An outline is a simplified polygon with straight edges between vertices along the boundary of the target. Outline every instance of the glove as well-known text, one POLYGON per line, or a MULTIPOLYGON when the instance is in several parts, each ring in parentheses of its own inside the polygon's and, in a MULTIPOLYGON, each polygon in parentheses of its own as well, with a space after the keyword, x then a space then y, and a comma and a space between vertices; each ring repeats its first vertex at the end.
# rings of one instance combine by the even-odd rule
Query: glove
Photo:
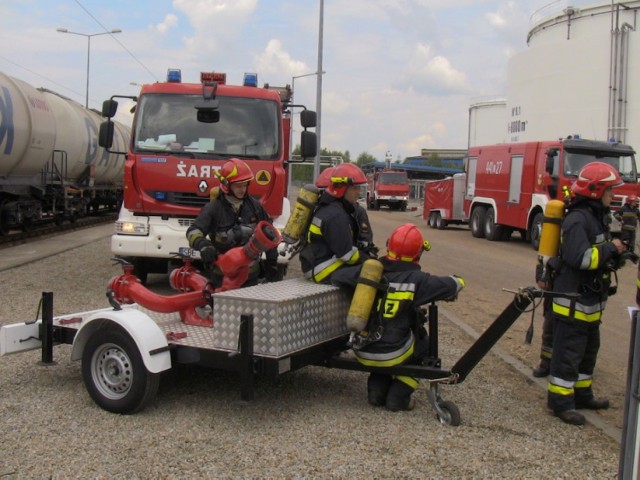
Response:
POLYGON ((210 267, 217 258, 219 253, 213 245, 207 245, 200 250, 200 255, 202 260, 206 267, 210 267))

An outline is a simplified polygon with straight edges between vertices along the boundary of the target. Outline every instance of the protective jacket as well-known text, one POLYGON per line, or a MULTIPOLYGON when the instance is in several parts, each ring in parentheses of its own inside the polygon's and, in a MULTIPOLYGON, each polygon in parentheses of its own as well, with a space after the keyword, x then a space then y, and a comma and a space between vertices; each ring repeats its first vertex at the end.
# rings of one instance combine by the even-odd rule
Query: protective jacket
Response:
MULTIPOLYGON (((580 296, 576 299, 574 319, 588 322, 600 321, 607 300, 609 287, 611 283, 610 270, 607 265, 617 255, 617 250, 611 241, 608 225, 609 210, 598 201, 582 200, 571 206, 562 224, 561 263, 559 269, 555 272, 554 291, 566 293, 576 293, 580 296)), ((553 311, 555 315, 566 318, 570 316, 570 299, 559 297, 553 297, 553 311)))
MULTIPOLYGON (((419 325, 417 308, 434 301, 452 298, 463 288, 463 281, 456 276, 434 276, 420 270, 419 264, 399 261, 382 258, 383 268, 383 282, 386 289, 378 293, 375 306, 366 329, 371 333, 378 331, 382 334, 380 339, 355 352, 360 363, 384 367, 398 365, 415 355, 415 333, 419 325)), ((360 273, 361 266, 340 269, 332 277, 332 285, 355 289, 360 273)), ((428 353, 422 350, 422 354, 428 353)))
MULTIPOLYGON (((262 220, 271 222, 269 215, 259 201, 248 195, 244 197, 237 213, 225 195, 221 195, 204 206, 192 225, 187 229, 187 237, 191 247, 199 250, 210 241, 206 240, 207 235, 218 253, 222 254, 235 247, 246 244, 251 237, 258 222, 262 220)), ((250 266, 249 277, 244 286, 256 284, 260 271, 260 266, 257 262, 250 266)), ((266 252, 267 263, 271 269, 277 269, 277 250, 273 249, 266 252)), ((221 272, 216 266, 212 272, 215 280, 220 280, 221 272)))
POLYGON ((305 278, 311 279, 317 283, 329 283, 331 275, 339 268, 345 265, 353 265, 362 263, 368 256, 356 247, 359 234, 358 223, 354 217, 355 206, 344 200, 334 197, 324 192, 320 198, 318 204, 306 235, 306 243, 300 254, 301 266, 305 278))
POLYGON ((592 379, 600 343, 599 326, 609 293, 611 263, 618 254, 615 245, 611 242, 608 227, 609 210, 598 201, 582 199, 571 205, 562 225, 561 264, 554 279, 554 292, 576 293, 575 311, 571 313, 571 300, 557 296, 553 297, 554 339, 548 388, 548 405, 555 413, 580 408, 593 398, 592 379))

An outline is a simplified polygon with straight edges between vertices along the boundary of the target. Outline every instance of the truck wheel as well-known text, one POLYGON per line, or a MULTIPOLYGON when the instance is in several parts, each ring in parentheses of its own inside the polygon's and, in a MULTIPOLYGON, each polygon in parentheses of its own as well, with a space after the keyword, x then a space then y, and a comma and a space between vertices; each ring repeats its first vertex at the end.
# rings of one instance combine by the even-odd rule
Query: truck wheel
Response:
POLYGON ((539 247, 541 237, 542 227, 543 220, 544 216, 542 212, 540 212, 535 215, 531 225, 530 236, 530 242, 533 248, 537 251, 539 247))
POLYGON ((380 204, 378 200, 376 198, 373 203, 373 209, 377 211, 378 210, 380 209, 380 204))
POLYGON ((155 398, 159 385, 160 375, 149 372, 146 368, 136 345, 129 335, 119 327, 109 327, 99 329, 92 334, 88 340, 82 355, 82 374, 85 387, 94 401, 102 408, 113 413, 130 414, 141 410, 151 401, 155 398))
POLYGON ((497 241, 503 239, 503 228, 495 223, 495 210, 490 206, 487 210, 485 217, 484 232, 485 238, 490 241, 497 241))
POLYGON ((430 212, 428 219, 428 226, 431 228, 436 228, 436 217, 437 213, 435 212, 430 212))
POLYGON ((406 212, 407 206, 407 202, 402 202, 401 207, 400 205, 400 210, 404 212, 405 210, 406 212))
POLYGON ((473 237, 478 238, 484 238, 484 227, 486 211, 485 207, 481 206, 476 206, 472 211, 470 221, 470 226, 471 232, 473 237))
POLYGON ((3 212, 5 204, 9 201, 4 200, 0 200, 0 235, 3 236, 8 235, 10 231, 11 230, 9 225, 3 212))

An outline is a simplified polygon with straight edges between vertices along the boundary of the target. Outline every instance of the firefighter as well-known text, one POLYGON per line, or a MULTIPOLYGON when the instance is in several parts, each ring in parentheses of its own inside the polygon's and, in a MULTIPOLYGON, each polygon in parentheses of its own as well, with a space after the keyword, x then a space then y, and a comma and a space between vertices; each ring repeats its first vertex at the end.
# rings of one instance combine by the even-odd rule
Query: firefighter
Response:
POLYGON ((592 389, 592 378, 600 342, 599 328, 611 285, 611 272, 626 247, 619 238, 612 239, 608 227, 609 208, 613 196, 612 187, 622 184, 621 177, 615 168, 603 162, 593 162, 583 168, 571 188, 575 196, 569 204, 561 229, 560 261, 556 268, 552 306, 554 321, 554 337, 548 388, 548 407, 565 423, 582 426, 586 419, 577 409, 605 409, 609 407, 608 399, 594 397, 592 389))
POLYGON ((330 183, 325 192, 321 195, 306 234, 306 245, 301 249, 300 258, 302 270, 304 277, 318 283, 329 284, 331 275, 342 266, 359 264, 369 257, 365 251, 358 249, 357 244, 359 236, 359 226, 354 216, 355 206, 360 195, 361 185, 366 184, 366 177, 362 171, 356 164, 345 163, 334 167, 330 183))
POLYGON ((629 251, 633 253, 635 248, 636 231, 638 222, 640 218, 640 211, 638 208, 638 197, 635 195, 629 195, 625 203, 613 216, 621 223, 620 239, 626 244, 629 251))
MULTIPOLYGON (((373 241, 373 233, 366 209, 357 202, 353 205, 355 210, 353 214, 358 226, 358 230, 357 247, 361 250, 365 251, 370 257, 378 257, 379 250, 373 241)), ((322 171, 316 180, 315 186, 323 191, 329 186, 335 167, 328 167, 322 171)))
MULTIPOLYGON (((420 310, 421 306, 437 300, 454 299, 465 284, 462 278, 455 276, 434 276, 421 271, 419 263, 422 253, 428 246, 418 228, 412 224, 404 224, 394 230, 387 242, 387 255, 379 260, 383 265, 381 285, 387 286, 377 293, 366 329, 369 333, 368 338, 379 338, 359 348, 354 347, 354 352, 358 361, 365 365, 375 367, 389 367, 405 364, 422 364, 422 360, 428 356, 428 337, 422 324, 424 319, 420 310)), ((418 379, 406 376, 394 376, 378 372, 369 374, 367 387, 369 404, 376 406, 383 406, 392 411, 413 410, 415 403, 412 394, 418 386, 418 379)), ((361 265, 338 270, 332 277, 332 285, 355 290, 360 274, 361 265)))
MULTIPOLYGON (((233 158, 228 161, 215 173, 219 180, 222 194, 205 205, 192 225, 187 230, 186 235, 190 246, 198 250, 207 274, 215 289, 221 286, 223 276, 221 270, 213 264, 219 254, 223 254, 232 248, 246 244, 251 237, 257 223, 262 220, 272 221, 261 203, 248 194, 248 187, 254 176, 249 166, 241 159, 233 158)), ((277 281, 283 279, 277 263, 277 249, 266 251, 266 262, 256 262, 250 266, 248 278, 243 287, 257 284, 259 277, 263 276, 267 281, 277 281)))

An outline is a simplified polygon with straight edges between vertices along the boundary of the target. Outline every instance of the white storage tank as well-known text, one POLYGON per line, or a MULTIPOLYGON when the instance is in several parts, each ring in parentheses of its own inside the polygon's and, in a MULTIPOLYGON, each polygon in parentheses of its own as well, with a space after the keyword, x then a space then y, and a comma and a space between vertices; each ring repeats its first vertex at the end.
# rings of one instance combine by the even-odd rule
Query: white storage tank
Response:
POLYGON ((504 126, 505 122, 506 99, 502 97, 482 97, 473 100, 469 108, 469 124, 468 147, 501 143, 505 143, 507 139, 504 126))
POLYGON ((526 50, 513 56, 508 65, 507 118, 507 142, 515 142, 554 139, 577 133, 586 138, 601 140, 615 139, 640 149, 640 34, 637 30, 640 1, 610 2, 600 1, 587 6, 574 7, 567 4, 552 14, 547 13, 545 18, 539 18, 528 34, 526 50))

